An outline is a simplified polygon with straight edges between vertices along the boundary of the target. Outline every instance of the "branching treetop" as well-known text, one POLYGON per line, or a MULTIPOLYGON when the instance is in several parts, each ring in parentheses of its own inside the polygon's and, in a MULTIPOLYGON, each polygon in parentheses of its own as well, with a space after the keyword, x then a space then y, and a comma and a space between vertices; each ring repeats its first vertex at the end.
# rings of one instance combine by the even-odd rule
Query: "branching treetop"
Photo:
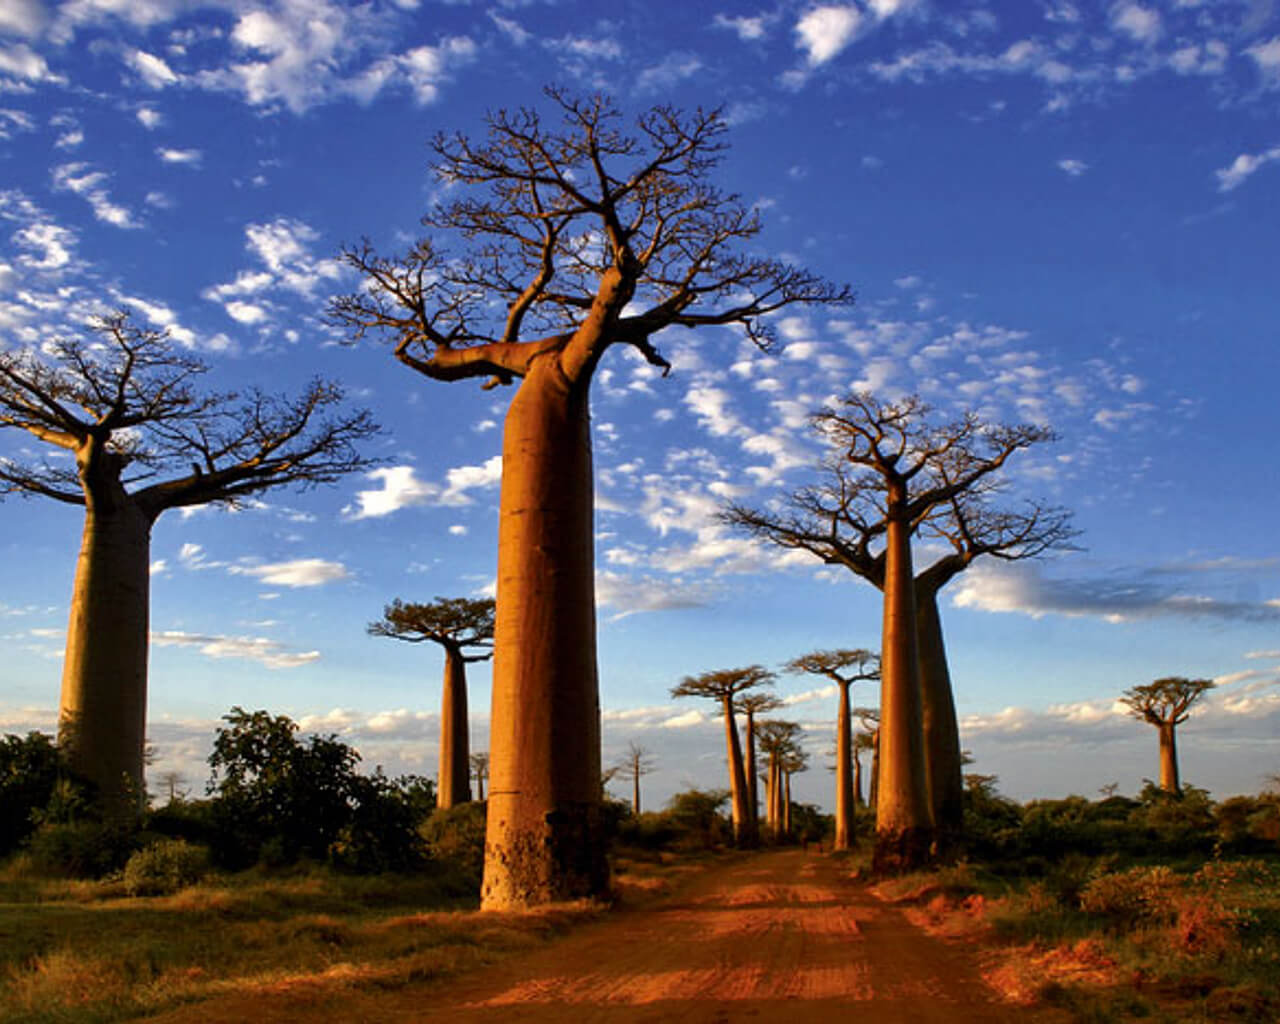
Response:
POLYGON ((757 740, 763 752, 772 756, 783 757, 799 749, 799 739, 803 730, 799 723, 775 719, 757 723, 757 740))
POLYGON ((824 676, 844 686, 857 682, 880 679, 879 656, 873 652, 863 649, 835 649, 814 651, 791 660, 783 666, 785 671, 792 673, 804 673, 824 676))
POLYGON ((735 698, 734 703, 735 711, 753 716, 779 709, 784 706, 784 702, 774 694, 762 692, 747 692, 735 698))
POLYGON ((841 564, 879 586, 885 574, 883 543, 889 520, 888 496, 892 485, 908 487, 905 513, 914 532, 952 547, 919 576, 939 587, 983 554, 1016 561, 1068 546, 1075 535, 1068 510, 1031 501, 1016 511, 993 506, 1001 485, 997 473, 1015 452, 1055 437, 1048 429, 1032 425, 985 424, 972 412, 942 426, 928 423, 929 407, 916 396, 885 404, 866 393, 856 393, 835 409, 822 410, 812 420, 830 450, 821 467, 821 481, 791 494, 780 513, 730 504, 721 519, 782 547, 808 551, 828 564, 841 564))
POLYGON ((649 750, 634 741, 630 741, 626 750, 617 762, 616 771, 622 778, 633 781, 651 773, 656 770, 657 762, 649 750))
POLYGON ((333 301, 328 318, 359 338, 372 330, 395 338, 397 359, 432 379, 487 378, 489 387, 526 374, 534 357, 556 351, 570 381, 587 377, 607 346, 628 343, 664 372, 670 367, 649 340, 665 327, 739 324, 762 346, 772 338, 766 316, 792 303, 848 303, 850 292, 782 261, 739 251, 761 229, 754 211, 709 182, 725 148, 726 121, 718 110, 687 112, 663 105, 642 113, 628 134, 618 110, 606 97, 578 98, 553 87, 545 90, 560 123, 549 123, 531 107, 490 113, 483 143, 458 133, 434 138, 435 175, 462 197, 436 207, 422 219, 430 234, 400 256, 379 256, 368 241, 344 251, 344 260, 364 277, 366 288, 333 301), (463 242, 457 252, 445 248, 445 237, 463 242))
POLYGON ((688 697, 703 697, 722 701, 731 701, 744 691, 761 685, 772 685, 776 679, 775 674, 758 665, 742 668, 710 671, 695 677, 686 677, 669 691, 673 698, 688 697))
POLYGON ((123 310, 90 323, 97 340, 67 339, 54 343, 47 358, 30 350, 0 352, 0 427, 16 427, 45 442, 73 453, 76 462, 23 464, 0 459, 0 493, 40 494, 67 503, 100 507, 121 499, 120 488, 132 488, 132 500, 154 517, 167 508, 215 502, 230 502, 263 489, 290 483, 305 486, 334 481, 344 474, 374 464, 357 451, 356 444, 379 432, 368 412, 336 412, 343 395, 338 385, 316 379, 295 399, 259 393, 198 394, 193 384, 208 368, 196 358, 175 349, 166 332, 137 328, 123 310))
MULTIPOLYGON (((383 619, 368 624, 367 630, 370 635, 388 637, 411 642, 429 641, 460 653, 467 648, 491 648, 494 631, 495 603, 492 599, 438 598, 427 604, 402 602, 398 597, 385 607, 383 619)), ((481 661, 493 656, 491 650, 465 657, 467 661, 481 661)))
POLYGON ((1119 701, 1128 706, 1130 715, 1158 727, 1164 725, 1179 725, 1188 718, 1191 707, 1216 685, 1211 679, 1190 679, 1182 677, 1168 677, 1155 680, 1151 683, 1132 687, 1124 692, 1119 701))

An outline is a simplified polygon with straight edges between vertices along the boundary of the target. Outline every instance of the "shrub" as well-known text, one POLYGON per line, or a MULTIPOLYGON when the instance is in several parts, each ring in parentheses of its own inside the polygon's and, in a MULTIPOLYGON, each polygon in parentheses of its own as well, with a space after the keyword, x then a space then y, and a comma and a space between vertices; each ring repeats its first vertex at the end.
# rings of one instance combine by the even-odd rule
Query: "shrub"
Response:
POLYGON ((42 824, 30 837, 26 846, 30 868, 36 875, 76 878, 99 878, 122 867, 136 844, 135 832, 121 827, 95 822, 80 822, 42 824))
POLYGON ((468 890, 479 894, 483 871, 486 810, 486 802, 472 801, 434 812, 419 828, 419 833, 432 859, 447 868, 456 870, 468 890))
POLYGON ((123 879, 126 890, 131 896, 165 895, 200 881, 209 870, 210 859, 208 850, 180 839, 161 839, 137 851, 130 856, 124 868, 123 879))
POLYGON ((0 739, 0 856, 11 852, 36 829, 35 813, 49 803, 59 776, 61 761, 52 738, 39 732, 30 732, 25 738, 9 734, 0 739))
POLYGON ((1178 876, 1166 865, 1151 867, 1137 867, 1121 872, 1101 874, 1091 879, 1081 892, 1080 901, 1081 909, 1088 913, 1108 918, 1116 924, 1131 925, 1140 920, 1171 916, 1174 897, 1180 893, 1181 885, 1178 876))

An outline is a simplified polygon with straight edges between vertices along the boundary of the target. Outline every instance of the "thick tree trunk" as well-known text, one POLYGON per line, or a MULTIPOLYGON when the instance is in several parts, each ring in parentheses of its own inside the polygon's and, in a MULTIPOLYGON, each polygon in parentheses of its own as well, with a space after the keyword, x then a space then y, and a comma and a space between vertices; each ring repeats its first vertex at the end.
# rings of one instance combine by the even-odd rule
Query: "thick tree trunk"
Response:
POLYGON ((441 725, 437 806, 442 810, 471 801, 468 706, 465 662, 461 651, 446 645, 441 714, 441 725))
POLYGON ((775 841, 781 838, 783 827, 782 791, 782 776, 779 757, 775 754, 771 754, 769 768, 768 791, 768 808, 769 824, 772 836, 775 841))
POLYGON ((1180 784, 1176 745, 1176 725, 1172 722, 1165 722, 1158 727, 1160 743, 1160 786, 1163 791, 1174 794, 1180 794, 1180 784))
POLYGON ((145 803, 144 761, 149 630, 149 548, 152 519, 129 500, 117 500, 87 510, 71 601, 62 679, 58 740, 72 772, 95 785, 98 804, 109 818, 136 817, 145 803))
POLYGON ((640 789, 640 774, 638 768, 633 775, 633 814, 638 816, 641 812, 640 789))
POLYGON ((854 833, 853 819, 855 802, 855 794, 852 758, 852 733, 849 683, 839 683, 839 699, 836 738, 836 813, 834 850, 847 850, 852 848, 854 833))
POLYGON ((732 697, 728 696, 723 699, 723 714, 725 725, 730 777, 732 823, 735 842, 741 846, 753 845, 755 840, 748 809, 748 789, 743 762, 743 756, 732 705, 732 697))
POLYGON ((929 797, 934 819, 939 856, 946 857, 954 853, 962 837, 964 798, 962 755, 957 716, 937 602, 937 590, 916 582, 916 627, 919 653, 922 696, 924 745, 928 774, 929 797))
POLYGON ((587 390, 589 377, 575 387, 564 375, 554 354, 535 359, 508 410, 504 432, 491 727, 490 770, 482 908, 507 909, 607 894, 609 878, 600 814, 600 726, 596 654, 593 564, 593 482, 587 390))
POLYGON ((759 831, 758 777, 756 767, 756 753, 754 712, 746 712, 744 757, 745 759, 744 774, 748 792, 747 797, 748 812, 753 835, 758 837, 759 831))
POLYGON ((915 868, 928 860, 933 835, 923 743, 922 703, 918 660, 914 592, 909 523, 902 509, 906 494, 895 494, 893 485, 888 496, 888 521, 885 555, 884 611, 881 666, 880 753, 876 824, 876 841, 873 863, 877 870, 897 871, 915 868))

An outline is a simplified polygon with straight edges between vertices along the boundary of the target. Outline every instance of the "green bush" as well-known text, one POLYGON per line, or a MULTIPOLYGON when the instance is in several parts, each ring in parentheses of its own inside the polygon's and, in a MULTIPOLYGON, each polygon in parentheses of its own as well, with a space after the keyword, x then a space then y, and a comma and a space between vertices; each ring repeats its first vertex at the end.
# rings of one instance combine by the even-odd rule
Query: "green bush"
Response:
POLYGON ((131 896, 149 896, 169 894, 201 880, 209 870, 210 858, 208 849, 178 839, 162 839, 148 845, 132 854, 124 866, 123 879, 126 890, 131 896))
POLYGON ((418 832, 425 844, 431 859, 447 870, 456 871, 467 890, 479 894, 483 872, 486 812, 486 802, 472 801, 435 811, 419 828, 418 832))
POLYGON ((1144 919, 1158 919, 1167 917, 1172 913, 1176 898, 1182 890, 1182 883, 1173 870, 1165 865, 1150 867, 1136 867, 1121 872, 1101 874, 1091 879, 1081 892, 1080 899, 1081 909, 1088 913, 1107 918, 1115 924, 1128 926, 1144 919))
POLYGON ((25 738, 9 734, 0 739, 0 857, 17 848, 36 828, 38 811, 46 807, 53 795, 61 767, 61 760, 52 738, 39 732, 30 732, 25 738))
POLYGON ((30 867, 36 874, 50 877, 97 878, 120 869, 136 847, 136 834, 129 829, 93 821, 81 821, 70 823, 43 823, 28 839, 26 847, 30 867))

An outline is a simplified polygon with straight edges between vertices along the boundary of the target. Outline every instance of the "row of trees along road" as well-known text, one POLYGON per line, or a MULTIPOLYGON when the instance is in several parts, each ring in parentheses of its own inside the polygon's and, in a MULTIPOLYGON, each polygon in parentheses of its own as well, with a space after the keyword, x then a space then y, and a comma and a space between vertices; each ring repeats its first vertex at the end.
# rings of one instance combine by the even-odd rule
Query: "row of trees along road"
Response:
POLYGON ((911 868, 954 846, 962 826, 963 786, 959 732, 937 601, 940 589, 983 554, 1011 561, 1033 557, 1069 543, 1073 535, 1066 510, 1034 502, 1015 509, 997 506, 1001 470, 1014 454, 1054 438, 1051 431, 1035 425, 986 424, 971 412, 949 422, 933 422, 928 405, 915 396, 887 403, 867 393, 855 393, 811 419, 828 450, 819 482, 793 493, 779 513, 731 504, 724 513, 725 520, 782 547, 806 551, 828 564, 843 566, 883 591, 883 613, 875 865, 885 869, 911 868), (913 566, 913 538, 940 545, 944 553, 918 573, 913 566))
POLYGON ((344 411, 338 385, 316 379, 297 397, 277 397, 253 390, 241 394, 202 392, 195 385, 208 366, 174 346, 165 333, 136 327, 122 311, 91 321, 95 339, 59 339, 40 354, 33 349, 0 351, 0 427, 16 428, 73 457, 75 462, 0 460, 0 492, 42 497, 85 508, 84 526, 70 606, 59 709, 58 742, 69 769, 92 785, 99 811, 108 818, 127 819, 138 815, 145 792, 143 783, 149 631, 150 539, 155 520, 168 509, 212 503, 230 504, 273 487, 323 484, 373 464, 357 447, 378 431, 368 411, 344 411))
POLYGON ((431 233, 397 256, 381 255, 369 241, 345 250, 345 261, 363 278, 363 287, 332 302, 328 318, 359 339, 369 333, 389 337, 402 365, 435 381, 481 380, 487 388, 520 381, 504 423, 491 724, 491 769, 482 906, 500 908, 603 895, 609 885, 599 786, 601 767, 593 556, 593 489, 588 394, 595 370, 609 348, 628 347, 665 372, 671 368, 653 344, 654 335, 671 326, 737 325, 762 346, 772 340, 765 317, 792 304, 848 304, 850 292, 782 260, 753 255, 744 247, 761 229, 754 210, 710 180, 724 152, 725 120, 718 111, 681 112, 661 105, 641 115, 628 134, 615 107, 605 98, 580 99, 548 89, 558 125, 546 123, 536 109, 490 113, 485 141, 454 134, 434 138, 435 172, 456 199, 429 211, 422 220, 431 233))

